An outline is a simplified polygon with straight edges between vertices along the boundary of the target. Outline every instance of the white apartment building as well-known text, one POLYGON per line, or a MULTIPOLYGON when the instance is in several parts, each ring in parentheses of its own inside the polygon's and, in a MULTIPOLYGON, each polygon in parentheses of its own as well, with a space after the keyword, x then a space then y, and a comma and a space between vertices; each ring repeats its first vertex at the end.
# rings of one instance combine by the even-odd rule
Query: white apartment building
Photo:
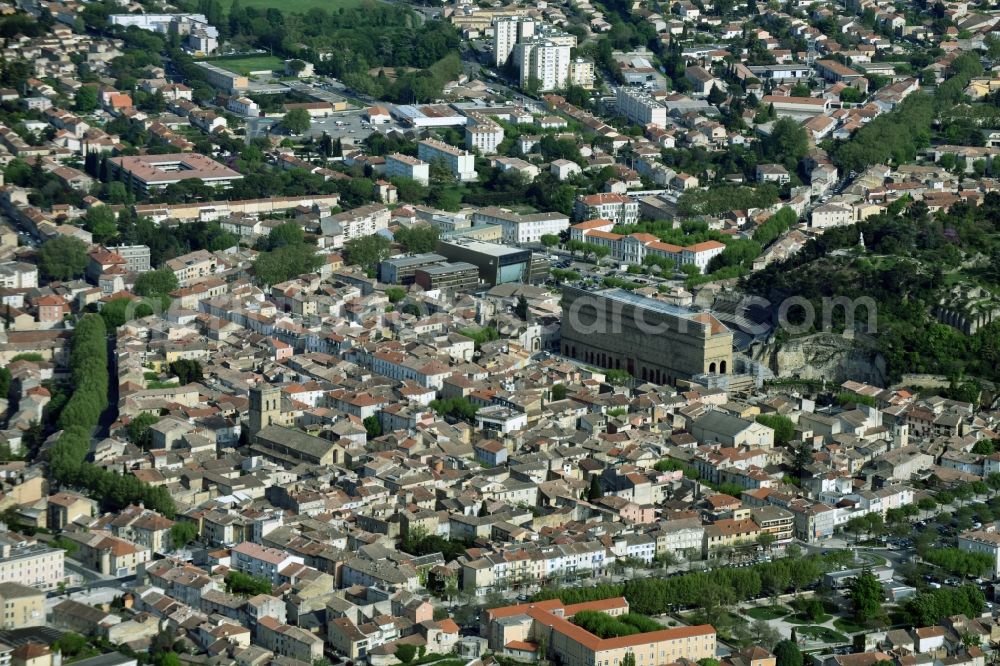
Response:
POLYGON ((514 546, 487 553, 481 557, 462 564, 461 589, 478 596, 485 595, 492 590, 504 588, 514 584, 536 584, 564 576, 581 576, 602 575, 615 560, 615 555, 597 541, 593 542, 540 547, 534 545, 514 546))
POLYGON ((623 86, 616 89, 616 108, 619 113, 634 123, 644 126, 651 124, 660 127, 666 127, 667 109, 663 103, 655 99, 643 89, 634 87, 623 86))
POLYGON ((712 240, 685 247, 681 250, 679 261, 680 265, 693 265, 699 268, 699 271, 703 274, 707 272, 707 267, 712 258, 722 253, 725 249, 725 245, 717 241, 712 240))
POLYGON ((0 583, 14 582, 44 590, 50 590, 55 588, 66 579, 64 565, 65 550, 55 548, 51 548, 26 537, 22 543, 7 539, 0 542, 0 583))
POLYGON ((541 92, 565 88, 569 80, 572 45, 566 41, 547 37, 535 37, 518 43, 514 50, 514 57, 519 69, 519 83, 522 88, 528 87, 536 79, 538 84, 537 90, 541 92))
POLYGON ((502 17, 495 20, 493 27, 494 32, 493 45, 495 66, 501 67, 505 65, 510 58, 515 46, 519 41, 529 38, 534 35, 535 29, 534 21, 517 17, 502 17))
POLYGON ((38 271, 35 265, 23 262, 7 262, 0 265, 0 287, 16 289, 25 289, 38 287, 38 271))
POLYGON ((660 530, 652 534, 656 541, 656 554, 670 553, 676 555, 682 555, 686 553, 693 553, 701 551, 704 535, 704 527, 698 519, 681 519, 666 522, 661 526, 660 530))
POLYGON ((390 211, 384 204, 376 203, 349 210, 320 220, 321 230, 324 236, 340 236, 345 242, 353 239, 372 235, 388 228, 390 217, 390 211))
POLYGON ((465 129, 466 147, 470 150, 477 149, 482 155, 489 155, 497 153, 500 144, 504 139, 504 131, 503 127, 488 117, 477 114, 470 114, 468 123, 465 129))
POLYGON ((582 58, 576 58, 570 65, 569 77, 570 79, 569 84, 592 90, 595 80, 595 67, 593 62, 582 58))
POLYGON ((557 235, 569 228, 569 217, 560 213, 542 213, 526 215, 518 215, 507 210, 495 207, 485 207, 473 213, 473 225, 495 224, 501 226, 502 243, 513 244, 539 242, 543 235, 557 235))
POLYGON ((239 96, 241 97, 231 97, 227 103, 227 109, 237 114, 247 117, 258 117, 260 114, 260 108, 258 104, 248 97, 239 96))
POLYGON ((243 542, 231 549, 232 559, 232 567, 236 570, 249 575, 268 579, 274 584, 279 583, 279 572, 294 563, 304 564, 303 558, 292 555, 280 549, 266 547, 250 542, 243 542))
POLYGON ((420 160, 411 156, 395 153, 386 157, 385 174, 386 178, 401 177, 411 179, 425 186, 429 184, 429 163, 420 160))
POLYGON ((574 216, 580 220, 602 219, 611 221, 617 224, 627 225, 637 223, 639 219, 639 203, 628 196, 612 193, 600 193, 592 195, 581 195, 577 197, 574 207, 574 216))
POLYGON ((829 203, 816 207, 811 214, 810 226, 814 228, 826 228, 836 226, 848 225, 854 223, 854 212, 852 206, 843 203, 829 202, 829 203))
POLYGON ((475 169, 475 156, 466 150, 462 150, 441 141, 430 139, 426 139, 419 142, 418 147, 418 158, 429 163, 439 159, 444 162, 454 176, 459 180, 464 182, 476 180, 477 176, 475 169))

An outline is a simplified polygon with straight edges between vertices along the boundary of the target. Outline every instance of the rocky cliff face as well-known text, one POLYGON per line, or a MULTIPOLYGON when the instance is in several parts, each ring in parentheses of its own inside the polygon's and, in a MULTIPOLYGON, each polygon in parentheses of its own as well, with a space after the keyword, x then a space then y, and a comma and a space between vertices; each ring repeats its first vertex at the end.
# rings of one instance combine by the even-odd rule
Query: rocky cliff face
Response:
POLYGON ((874 348, 869 339, 851 338, 832 333, 818 333, 813 335, 795 338, 778 343, 772 341, 761 351, 761 360, 766 362, 777 378, 794 378, 812 380, 825 380, 832 383, 840 383, 848 379, 884 387, 886 379, 884 359, 874 348))

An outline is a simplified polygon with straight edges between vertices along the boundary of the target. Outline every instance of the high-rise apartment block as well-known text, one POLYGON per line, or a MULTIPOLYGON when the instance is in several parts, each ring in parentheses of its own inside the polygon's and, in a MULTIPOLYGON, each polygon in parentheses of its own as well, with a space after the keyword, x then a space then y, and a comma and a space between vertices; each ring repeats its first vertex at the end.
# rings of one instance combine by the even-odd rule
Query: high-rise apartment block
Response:
POLYGON ((515 45, 524 39, 531 37, 536 29, 534 21, 517 17, 503 17, 496 20, 493 25, 494 33, 493 46, 496 66, 501 67, 505 66, 513 52, 515 45))
POLYGON ((533 88, 540 92, 565 88, 569 80, 572 46, 564 40, 554 41, 548 37, 534 37, 517 44, 514 50, 514 57, 519 69, 519 80, 521 88, 533 88))

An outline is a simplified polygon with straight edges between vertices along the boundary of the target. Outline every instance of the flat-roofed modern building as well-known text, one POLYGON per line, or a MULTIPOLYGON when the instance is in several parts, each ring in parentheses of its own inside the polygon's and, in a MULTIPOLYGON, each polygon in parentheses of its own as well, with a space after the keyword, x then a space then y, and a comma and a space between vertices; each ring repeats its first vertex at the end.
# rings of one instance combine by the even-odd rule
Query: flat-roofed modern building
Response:
POLYGON ((555 212, 521 215, 505 209, 490 206, 480 209, 473 214, 473 221, 474 225, 487 224, 495 224, 501 226, 503 242, 512 244, 521 243, 539 242, 543 235, 558 235, 569 228, 569 216, 555 212))
POLYGON ((222 88, 231 93, 246 90, 249 86, 249 81, 248 77, 228 70, 208 62, 201 61, 194 63, 204 70, 204 74, 207 82, 216 87, 222 88))
POLYGON ((828 113, 832 107, 832 101, 829 99, 813 97, 799 97, 772 95, 765 95, 762 99, 762 105, 773 105, 777 117, 807 118, 828 113))
POLYGON ((712 314, 669 304, 658 299, 643 297, 621 289, 608 289, 594 292, 572 287, 563 287, 562 307, 561 351, 565 355, 602 368, 624 370, 640 380, 668 384, 705 374, 730 374, 732 370, 733 333, 712 314))
POLYGON ((242 174, 208 157, 195 153, 166 154, 115 157, 107 159, 111 180, 121 180, 137 193, 144 194, 186 180, 199 179, 207 185, 228 187, 233 181, 243 179, 242 174))
POLYGON ((421 267, 415 271, 415 283, 425 289, 469 289, 479 286, 479 270, 477 266, 467 262, 447 262, 439 264, 421 267))
POLYGON ((438 264, 448 261, 446 257, 435 253, 422 253, 413 255, 392 257, 383 261, 379 265, 379 281, 388 284, 395 284, 408 285, 414 282, 415 272, 422 267, 438 264))
POLYGON ((469 151, 460 149, 444 142, 433 139, 424 139, 418 143, 418 155, 419 159, 429 163, 439 160, 445 164, 455 178, 463 182, 477 180, 477 174, 475 167, 475 155, 469 151))
POLYGON ((386 168, 385 175, 387 178, 398 177, 409 178, 423 185, 428 185, 430 164, 414 157, 402 154, 396 153, 386 157, 386 168))
POLYGON ((664 666, 685 659, 691 662, 715 657, 717 645, 715 628, 710 625, 704 625, 670 628, 615 637, 601 638, 572 622, 571 618, 583 611, 596 611, 615 617, 628 614, 629 604, 623 597, 566 605, 557 599, 491 609, 484 612, 484 626, 481 634, 487 638, 491 650, 501 654, 517 657, 536 657, 540 646, 547 645, 546 656, 550 659, 554 657, 565 666, 611 666, 624 663, 626 655, 631 654, 636 663, 645 666, 664 666))
POLYGON ((498 244, 467 240, 457 241, 449 241, 439 240, 437 249, 439 254, 444 255, 449 261, 470 263, 478 267, 480 280, 491 286, 511 282, 527 283, 531 281, 532 253, 528 250, 513 248, 498 244))

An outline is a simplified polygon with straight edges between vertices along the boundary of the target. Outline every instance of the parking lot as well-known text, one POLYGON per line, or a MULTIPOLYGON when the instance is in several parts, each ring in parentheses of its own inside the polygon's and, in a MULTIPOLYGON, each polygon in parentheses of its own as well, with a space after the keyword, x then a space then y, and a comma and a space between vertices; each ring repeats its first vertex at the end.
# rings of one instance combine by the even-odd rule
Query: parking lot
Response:
POLYGON ((325 118, 314 118, 309 131, 309 135, 318 136, 325 132, 335 138, 350 138, 358 143, 375 130, 363 119, 363 110, 352 110, 348 111, 335 113, 325 118))

